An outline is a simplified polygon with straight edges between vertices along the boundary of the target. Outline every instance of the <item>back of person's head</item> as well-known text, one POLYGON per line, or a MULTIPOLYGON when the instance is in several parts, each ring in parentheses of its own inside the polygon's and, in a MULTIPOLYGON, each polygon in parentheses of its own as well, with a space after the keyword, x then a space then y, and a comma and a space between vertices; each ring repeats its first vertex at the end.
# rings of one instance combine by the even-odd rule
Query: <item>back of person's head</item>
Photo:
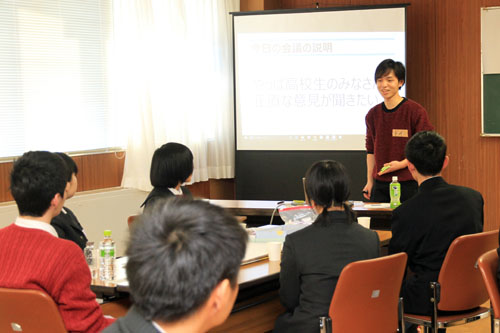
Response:
POLYGON ((228 214, 221 208, 202 201, 183 198, 159 199, 152 207, 140 216, 134 226, 126 253, 128 257, 126 269, 131 293, 135 305, 146 319, 167 322, 173 322, 187 317, 196 312, 208 299, 212 291, 222 281, 228 279, 233 290, 237 285, 237 277, 242 259, 246 249, 247 234, 234 217, 228 214))
POLYGON ((155 187, 162 187, 175 188, 178 184, 186 181, 193 172, 193 155, 189 148, 182 144, 171 142, 163 145, 155 151, 152 160, 150 175, 151 184, 155 187))
POLYGON ((407 143, 405 149, 405 154, 408 161, 412 163, 420 174, 426 176, 431 176, 441 173, 446 156, 447 147, 444 138, 434 131, 422 131, 413 135, 407 143))
POLYGON ((393 70, 394 74, 398 80, 398 81, 402 81, 405 82, 405 68, 403 64, 401 62, 392 60, 393 59, 384 59, 377 67, 375 73, 375 82, 379 79, 387 75, 393 70))
POLYGON ((331 160, 322 160, 314 163, 306 172, 306 192, 308 199, 313 201, 317 205, 323 207, 323 214, 328 214, 327 209, 333 206, 340 207, 344 207, 348 213, 349 219, 352 223, 353 218, 351 209, 347 203, 350 193, 350 179, 344 166, 339 162, 331 160))
POLYGON ((78 168, 76 164, 72 158, 68 155, 64 153, 60 152, 56 152, 55 154, 56 154, 63 159, 67 167, 67 180, 69 183, 72 179, 72 178, 73 173, 76 176, 78 173, 78 168))
POLYGON ((10 189, 18 207, 20 216, 28 216, 39 217, 43 216, 50 206, 52 200, 56 194, 60 194, 61 198, 64 198, 64 193, 67 183, 67 168, 64 162, 60 157, 53 153, 44 151, 31 151, 24 154, 18 159, 14 163, 10 176, 10 189))

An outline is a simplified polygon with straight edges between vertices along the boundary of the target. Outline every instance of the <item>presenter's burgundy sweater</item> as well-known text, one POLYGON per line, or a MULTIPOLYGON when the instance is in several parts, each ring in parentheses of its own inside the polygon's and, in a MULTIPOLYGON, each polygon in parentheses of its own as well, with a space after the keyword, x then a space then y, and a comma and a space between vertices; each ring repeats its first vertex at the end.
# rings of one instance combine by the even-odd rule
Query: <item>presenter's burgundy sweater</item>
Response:
POLYGON ((43 230, 26 228, 13 224, 0 230, 0 287, 22 289, 34 289, 46 292, 55 301, 68 332, 99 332, 112 323, 113 319, 104 318, 101 310, 95 299, 95 294, 90 290, 91 276, 81 249, 75 244, 70 241, 58 238, 43 230))
POLYGON ((373 172, 373 178, 381 181, 390 182, 393 176, 398 176, 398 181, 404 181, 413 180, 413 177, 407 168, 379 176, 377 173, 382 168, 384 164, 395 160, 400 161, 405 159, 404 149, 407 142, 415 133, 426 130, 434 130, 428 118, 426 110, 419 104, 409 99, 404 99, 398 106, 391 110, 386 109, 383 102, 373 107, 367 114, 365 119, 367 128, 366 137, 366 152, 374 154, 375 160, 375 166, 373 172))

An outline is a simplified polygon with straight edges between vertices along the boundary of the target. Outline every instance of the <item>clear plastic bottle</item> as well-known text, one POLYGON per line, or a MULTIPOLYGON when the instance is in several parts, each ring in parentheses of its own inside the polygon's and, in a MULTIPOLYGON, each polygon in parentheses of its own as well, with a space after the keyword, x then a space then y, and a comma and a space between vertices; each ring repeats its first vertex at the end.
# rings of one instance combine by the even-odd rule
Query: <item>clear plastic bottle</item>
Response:
POLYGON ((111 230, 104 230, 104 239, 100 242, 99 249, 99 278, 104 281, 110 281, 114 279, 114 275, 115 249, 115 242, 111 238, 111 230))
POLYGON ((96 269, 97 264, 96 260, 94 242, 87 242, 84 250, 84 254, 85 258, 90 270, 92 279, 95 279, 97 274, 96 269))
POLYGON ((401 203, 400 201, 401 193, 401 186, 396 175, 392 177, 392 181, 390 184, 390 208, 393 209, 397 208, 401 203))

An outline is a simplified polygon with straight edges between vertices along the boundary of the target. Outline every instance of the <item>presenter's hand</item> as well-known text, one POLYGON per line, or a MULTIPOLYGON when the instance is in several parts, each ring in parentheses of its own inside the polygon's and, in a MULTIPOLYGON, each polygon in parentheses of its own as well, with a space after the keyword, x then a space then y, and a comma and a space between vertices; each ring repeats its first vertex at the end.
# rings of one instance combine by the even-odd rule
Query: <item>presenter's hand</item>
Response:
POLYGON ((397 171, 406 167, 407 167, 407 163, 406 159, 402 161, 397 161, 397 160, 389 162, 390 163, 385 163, 381 170, 378 173, 379 176, 385 174, 397 171))
POLYGON ((367 183, 363 189, 362 192, 365 199, 369 200, 370 198, 373 185, 373 183, 367 183))

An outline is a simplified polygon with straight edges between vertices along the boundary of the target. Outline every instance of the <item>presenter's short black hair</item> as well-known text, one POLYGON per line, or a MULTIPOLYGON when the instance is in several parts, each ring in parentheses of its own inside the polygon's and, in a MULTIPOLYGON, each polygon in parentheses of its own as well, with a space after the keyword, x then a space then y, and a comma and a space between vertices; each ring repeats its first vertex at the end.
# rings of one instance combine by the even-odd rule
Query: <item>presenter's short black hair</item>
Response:
POLYGON ((323 213, 327 215, 327 208, 334 206, 341 207, 343 206, 348 211, 351 222, 353 218, 351 209, 347 203, 350 193, 350 179, 344 166, 339 162, 332 160, 325 160, 316 162, 310 167, 306 173, 306 193, 309 200, 313 200, 315 204, 324 207, 323 213))
POLYGON ((414 165, 419 173, 425 176, 432 176, 440 173, 442 169, 444 161, 446 157, 447 146, 444 138, 434 131, 423 131, 414 134, 406 144, 405 151, 406 158, 414 165))
POLYGON ((147 320, 158 320, 168 322, 173 322, 191 315, 205 303, 213 290, 219 282, 228 279, 233 287, 236 287, 239 268, 246 249, 247 234, 234 217, 221 208, 202 201, 183 198, 160 199, 135 222, 127 250, 128 261, 126 268, 132 297, 135 305, 147 320))
POLYGON ((193 172, 193 155, 189 148, 182 144, 171 142, 163 145, 155 151, 152 160, 150 175, 151 184, 155 187, 162 187, 175 188, 178 184, 186 181, 193 172))
POLYGON ((403 80, 401 81, 405 82, 405 67, 401 62, 392 60, 393 59, 384 59, 377 67, 375 73, 375 82, 379 79, 388 74, 392 71, 394 71, 394 74, 398 80, 399 81, 403 80))
POLYGON ((60 152, 57 152, 56 154, 63 159, 66 165, 68 170, 67 176, 67 180, 69 183, 72 179, 72 175, 75 174, 75 177, 78 173, 78 168, 76 164, 72 158, 68 155, 64 153, 60 152))
POLYGON ((18 159, 14 163, 10 176, 10 189, 18 207, 19 213, 22 216, 40 217, 47 211, 50 206, 52 200, 58 192, 64 198, 64 193, 67 183, 67 168, 65 163, 60 157, 53 153, 45 151, 31 151, 25 153, 18 159))

